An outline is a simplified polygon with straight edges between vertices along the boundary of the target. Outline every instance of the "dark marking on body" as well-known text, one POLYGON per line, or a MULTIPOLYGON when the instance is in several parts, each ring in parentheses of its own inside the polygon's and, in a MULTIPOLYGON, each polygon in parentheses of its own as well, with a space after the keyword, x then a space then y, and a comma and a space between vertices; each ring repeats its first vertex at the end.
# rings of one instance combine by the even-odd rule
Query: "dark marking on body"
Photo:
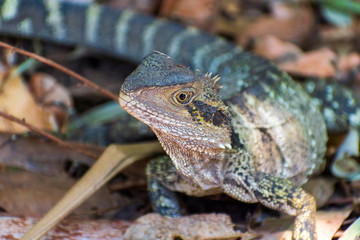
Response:
POLYGON ((217 110, 214 114, 213 119, 213 123, 215 126, 219 126, 223 124, 223 123, 227 121, 228 117, 222 110, 217 110))
POLYGON ((251 183, 250 183, 248 175, 245 175, 244 177, 243 175, 244 183, 249 186, 251 183))
POLYGON ((239 136, 235 131, 233 127, 232 128, 231 134, 232 132, 231 137, 231 144, 233 149, 243 149, 246 147, 240 142, 240 138, 239 136))
POLYGON ((259 128, 260 132, 262 133, 261 135, 261 139, 263 144, 267 144, 273 141, 273 139, 271 135, 267 132, 267 129, 263 128, 259 128))
POLYGON ((271 186, 271 192, 274 193, 278 192, 278 187, 274 182, 271 186))
POLYGON ((202 120, 206 122, 211 123, 218 127, 223 126, 229 126, 230 124, 230 118, 227 113, 217 107, 213 106, 212 106, 202 101, 196 100, 187 106, 186 106, 188 111, 193 119, 193 120, 200 121, 202 120))

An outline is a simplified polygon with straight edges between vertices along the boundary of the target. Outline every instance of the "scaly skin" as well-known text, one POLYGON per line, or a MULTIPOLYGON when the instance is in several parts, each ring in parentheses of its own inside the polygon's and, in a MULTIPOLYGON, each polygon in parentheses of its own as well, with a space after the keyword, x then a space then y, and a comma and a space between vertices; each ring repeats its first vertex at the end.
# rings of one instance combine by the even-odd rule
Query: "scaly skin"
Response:
MULTIPOLYGON (((237 112, 236 108, 241 104, 229 101, 230 108, 226 106, 219 94, 218 77, 213 78, 208 74, 202 75, 176 63, 166 55, 156 52, 144 59, 137 69, 127 78, 120 92, 119 102, 122 108, 141 121, 150 126, 155 133, 169 157, 162 157, 154 160, 147 166, 148 187, 155 210, 166 216, 181 216, 180 207, 172 191, 178 191, 195 196, 203 196, 222 192, 238 200, 246 202, 259 202, 267 207, 296 216, 293 239, 316 239, 315 224, 314 218, 316 207, 313 197, 297 186, 299 180, 290 176, 290 180, 279 176, 274 173, 267 173, 256 168, 257 156, 247 150, 241 131, 235 132, 237 126, 233 126, 241 116, 241 112, 237 112)), ((291 119, 285 119, 281 126, 286 128, 287 124, 296 125, 291 119)), ((251 131, 258 132, 257 128, 251 131)))

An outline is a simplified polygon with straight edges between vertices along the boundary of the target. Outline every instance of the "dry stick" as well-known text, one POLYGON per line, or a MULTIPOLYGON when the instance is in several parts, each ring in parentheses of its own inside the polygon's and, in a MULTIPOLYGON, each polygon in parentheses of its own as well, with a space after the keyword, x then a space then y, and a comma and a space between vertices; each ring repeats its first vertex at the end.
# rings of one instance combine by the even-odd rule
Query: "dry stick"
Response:
POLYGON ((0 117, 2 117, 10 121, 14 122, 27 128, 32 131, 37 133, 57 143, 61 146, 71 149, 87 156, 95 159, 99 156, 98 155, 91 152, 88 152, 81 149, 79 149, 75 147, 71 144, 64 141, 45 131, 25 122, 25 120, 22 120, 15 117, 4 112, 0 111, 0 117))
MULTIPOLYGON (((58 64, 53 61, 22 49, 17 48, 13 46, 0 41, 0 47, 6 48, 10 50, 18 53, 32 58, 43 63, 53 67, 77 79, 82 82, 86 85, 90 87, 107 96, 115 101, 119 98, 114 94, 107 90, 101 87, 85 78, 71 70, 58 64)), ((76 151, 85 155, 92 158, 97 158, 97 156, 91 153, 77 148, 44 131, 29 124, 19 119, 7 114, 3 112, 0 112, 0 116, 1 116, 9 120, 17 123, 52 140, 56 142, 60 145, 76 151)))
POLYGON ((77 79, 86 85, 94 89, 113 100, 116 101, 118 100, 118 96, 103 88, 87 79, 71 70, 53 61, 22 49, 20 49, 0 41, 0 47, 3 47, 26 56, 30 57, 38 61, 53 67, 77 79))

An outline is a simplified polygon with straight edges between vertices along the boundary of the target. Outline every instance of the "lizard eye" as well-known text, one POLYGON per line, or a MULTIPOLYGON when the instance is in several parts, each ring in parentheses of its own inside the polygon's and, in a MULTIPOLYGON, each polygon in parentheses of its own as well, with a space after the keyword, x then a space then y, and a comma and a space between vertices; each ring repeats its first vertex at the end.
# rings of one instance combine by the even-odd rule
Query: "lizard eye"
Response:
POLYGON ((189 102, 194 95, 195 94, 191 91, 180 91, 176 93, 175 93, 174 97, 174 101, 179 104, 183 104, 182 105, 189 103, 189 102))

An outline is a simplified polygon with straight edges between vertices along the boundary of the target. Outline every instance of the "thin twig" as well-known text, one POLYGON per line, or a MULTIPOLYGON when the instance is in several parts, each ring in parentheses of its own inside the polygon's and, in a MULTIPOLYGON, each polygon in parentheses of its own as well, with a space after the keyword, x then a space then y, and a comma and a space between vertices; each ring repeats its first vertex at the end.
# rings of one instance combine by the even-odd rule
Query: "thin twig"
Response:
POLYGON ((0 117, 2 117, 10 121, 14 122, 27 128, 32 131, 37 133, 57 143, 61 146, 71 149, 87 156, 95 159, 99 156, 98 155, 91 152, 85 151, 81 149, 74 147, 73 145, 62 140, 49 133, 34 126, 25 122, 25 120, 22 120, 15 117, 4 112, 0 112, 0 117))
POLYGON ((105 89, 85 78, 71 70, 53 61, 30 52, 15 47, 0 41, 0 47, 3 47, 26 56, 30 57, 37 60, 38 61, 53 67, 77 79, 86 85, 92 88, 115 101, 118 101, 118 97, 116 95, 105 89))

